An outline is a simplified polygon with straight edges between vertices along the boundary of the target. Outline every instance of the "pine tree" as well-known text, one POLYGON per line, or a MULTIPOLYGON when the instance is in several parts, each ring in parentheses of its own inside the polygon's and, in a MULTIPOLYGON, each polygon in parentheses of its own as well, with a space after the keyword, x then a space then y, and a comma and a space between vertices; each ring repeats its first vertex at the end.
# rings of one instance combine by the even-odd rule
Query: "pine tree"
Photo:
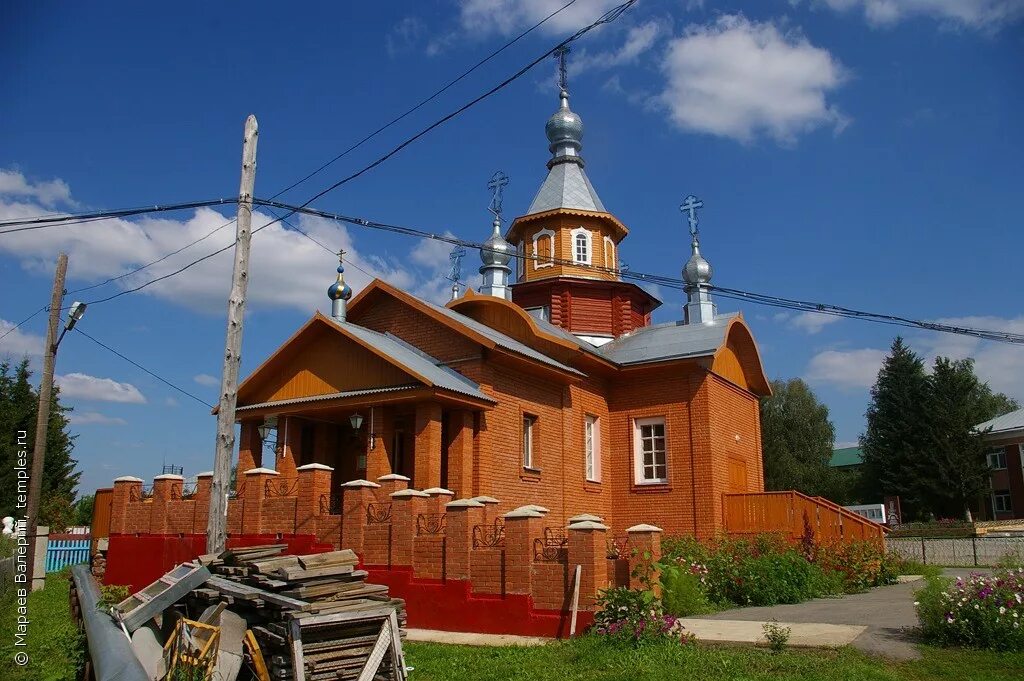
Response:
POLYGON ((988 488, 990 471, 985 456, 989 448, 983 434, 974 430, 975 425, 1016 408, 1016 402, 1000 393, 995 393, 975 375, 973 359, 953 360, 938 356, 928 382, 929 388, 926 413, 928 446, 919 462, 917 476, 932 512, 941 517, 963 517, 972 520, 971 507, 988 488))
MULTIPOLYGON (((38 392, 32 388, 28 360, 24 359, 13 370, 9 361, 0 361, 0 515, 14 515, 16 509, 17 477, 14 469, 17 461, 19 432, 24 432, 29 455, 27 468, 31 469, 31 453, 33 449, 38 408, 38 392)), ((60 404, 59 391, 56 387, 53 392, 47 439, 47 451, 44 463, 42 486, 42 501, 57 494, 73 501, 81 472, 76 472, 77 461, 71 457, 75 437, 68 432, 68 408, 60 404)))
POLYGON ((918 463, 923 459, 927 445, 925 404, 928 393, 928 382, 922 359, 906 346, 901 337, 896 337, 871 390, 871 400, 866 415, 866 430, 860 439, 864 462, 861 478, 863 501, 870 503, 881 502, 884 496, 895 495, 901 497, 901 507, 905 517, 912 518, 925 512, 924 495, 915 474, 919 469, 918 463))
POLYGON ((842 496, 837 475, 829 466, 834 440, 834 425, 830 422, 828 407, 819 402, 812 390, 802 379, 771 381, 772 395, 761 400, 760 409, 765 486, 767 490, 797 490, 812 496, 824 496, 834 500, 842 496))

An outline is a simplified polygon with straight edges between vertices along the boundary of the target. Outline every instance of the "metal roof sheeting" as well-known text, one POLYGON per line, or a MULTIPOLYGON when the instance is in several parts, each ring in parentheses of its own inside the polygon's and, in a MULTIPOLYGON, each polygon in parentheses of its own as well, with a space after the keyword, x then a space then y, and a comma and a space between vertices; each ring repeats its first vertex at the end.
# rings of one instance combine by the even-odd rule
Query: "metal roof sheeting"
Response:
POLYGON ((1024 430, 1024 408, 1003 415, 986 421, 975 426, 975 430, 982 431, 991 428, 990 436, 992 436, 1009 431, 1024 430))
POLYGON ((409 385, 394 386, 347 391, 304 397, 272 401, 237 407, 238 412, 256 409, 295 405, 344 398, 371 395, 402 391, 421 387, 420 384, 407 384, 409 385))
POLYGON ((526 213, 533 214, 561 208, 576 209, 599 212, 607 212, 585 172, 581 166, 574 162, 564 162, 553 165, 526 213))
POLYGON ((597 352, 607 359, 620 365, 627 365, 658 361, 714 355, 725 340, 725 334, 729 323, 737 314, 717 315, 715 321, 709 324, 686 324, 680 321, 641 328, 630 334, 623 336, 597 348, 597 352))

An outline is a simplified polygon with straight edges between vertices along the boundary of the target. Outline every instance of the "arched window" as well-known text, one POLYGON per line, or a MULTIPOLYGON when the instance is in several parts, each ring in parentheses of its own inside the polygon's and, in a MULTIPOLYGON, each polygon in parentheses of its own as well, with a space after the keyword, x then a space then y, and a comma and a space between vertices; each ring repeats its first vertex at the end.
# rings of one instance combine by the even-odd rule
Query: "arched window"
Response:
POLYGON ((553 266, 554 248, 554 242, 555 236, 554 232, 548 229, 541 229, 533 236, 533 266, 534 270, 553 266))
POLYGON ((589 231, 582 227, 580 227, 571 231, 572 244, 573 262, 577 264, 590 265, 592 256, 591 235, 589 231))
POLYGON ((603 238, 604 252, 604 267, 612 271, 617 270, 617 263, 615 249, 615 245, 613 241, 610 237, 606 236, 603 238))

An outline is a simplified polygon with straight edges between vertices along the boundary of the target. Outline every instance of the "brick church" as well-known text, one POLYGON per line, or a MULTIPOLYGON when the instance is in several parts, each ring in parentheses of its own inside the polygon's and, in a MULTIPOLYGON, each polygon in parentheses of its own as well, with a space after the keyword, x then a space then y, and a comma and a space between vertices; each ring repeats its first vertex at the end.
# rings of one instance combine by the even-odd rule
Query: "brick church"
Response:
POLYGON ((688 298, 679 321, 652 325, 651 312, 662 303, 638 285, 623 279, 618 257, 630 230, 604 205, 586 174, 582 151, 583 125, 562 89, 559 109, 545 125, 550 153, 547 174, 529 208, 502 233, 500 181, 495 181, 493 232, 480 251, 482 284, 441 307, 377 279, 353 298, 339 265, 337 282, 331 286, 332 316, 317 313, 239 386, 237 414, 241 429, 237 479, 244 482, 248 470, 274 469, 274 485, 287 492, 304 464, 330 467, 332 491, 351 481, 406 478, 409 489, 448 491, 451 499, 498 498, 502 513, 524 505, 541 506, 554 524, 583 513, 600 517, 612 530, 652 522, 670 533, 709 536, 722 531, 722 493, 763 491, 758 399, 770 391, 751 330, 739 314, 718 314, 709 291, 712 268, 699 251, 695 198, 687 199, 692 238, 691 253, 679 253, 688 298))

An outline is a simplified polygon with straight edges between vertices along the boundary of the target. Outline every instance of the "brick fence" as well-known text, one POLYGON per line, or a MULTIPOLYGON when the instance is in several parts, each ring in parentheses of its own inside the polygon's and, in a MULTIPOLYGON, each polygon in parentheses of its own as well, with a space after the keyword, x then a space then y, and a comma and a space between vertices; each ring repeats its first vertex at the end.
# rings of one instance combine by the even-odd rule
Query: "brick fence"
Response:
MULTIPOLYGON (((296 479, 285 481, 273 470, 257 468, 245 472, 235 498, 228 500, 228 546, 278 541, 289 543, 289 550, 304 551, 348 547, 357 553, 372 582, 388 584, 393 595, 407 600, 410 626, 452 630, 556 636, 566 634, 577 565, 580 569, 578 625, 585 626, 591 621, 598 591, 613 585, 629 585, 640 561, 656 560, 660 555, 660 528, 650 525, 631 526, 622 537, 613 537, 600 517, 583 513, 555 526, 546 521, 548 510, 536 505, 523 506, 506 513, 497 512, 501 501, 488 496, 457 500, 449 489, 409 490, 407 477, 391 474, 374 481, 357 480, 342 484, 339 496, 330 494, 331 468, 319 463, 298 467, 296 479)), ((112 496, 110 549, 107 558, 109 583, 128 582, 139 589, 175 563, 204 552, 211 476, 199 476, 194 490, 185 489, 181 476, 160 475, 148 491, 139 478, 117 478, 112 496), (138 558, 147 555, 145 574, 138 558)))

